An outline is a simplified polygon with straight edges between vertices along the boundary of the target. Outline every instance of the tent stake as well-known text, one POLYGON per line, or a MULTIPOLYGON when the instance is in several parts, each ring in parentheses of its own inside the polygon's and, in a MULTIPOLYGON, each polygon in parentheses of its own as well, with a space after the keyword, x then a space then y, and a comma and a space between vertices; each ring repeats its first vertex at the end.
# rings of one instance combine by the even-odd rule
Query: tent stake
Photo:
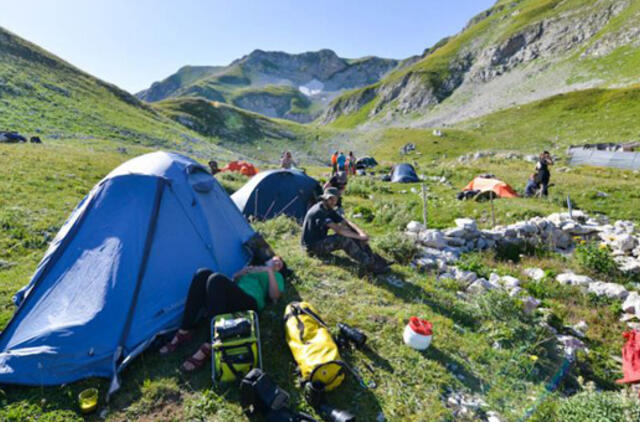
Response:
POLYGON ((495 228, 496 223, 495 218, 494 200, 494 196, 493 192, 491 192, 490 197, 491 208, 492 218, 492 229, 495 228))
POLYGON ((572 205, 571 200, 569 194, 567 197, 567 203, 569 214, 570 219, 573 220, 572 211, 572 205))
POLYGON ((426 191, 426 187, 424 183, 422 183, 421 186, 422 192, 423 212, 423 224, 426 229, 427 227, 427 204, 426 191))

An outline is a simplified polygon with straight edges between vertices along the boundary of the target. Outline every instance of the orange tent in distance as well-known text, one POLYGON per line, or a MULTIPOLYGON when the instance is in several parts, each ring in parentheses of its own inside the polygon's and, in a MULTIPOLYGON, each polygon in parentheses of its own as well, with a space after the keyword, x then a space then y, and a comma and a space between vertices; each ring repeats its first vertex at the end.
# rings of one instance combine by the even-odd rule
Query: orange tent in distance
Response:
POLYGON ((511 198, 518 197, 518 195, 512 187, 499 179, 491 178, 475 177, 462 191, 482 191, 480 192, 493 191, 498 197, 507 198, 511 198))

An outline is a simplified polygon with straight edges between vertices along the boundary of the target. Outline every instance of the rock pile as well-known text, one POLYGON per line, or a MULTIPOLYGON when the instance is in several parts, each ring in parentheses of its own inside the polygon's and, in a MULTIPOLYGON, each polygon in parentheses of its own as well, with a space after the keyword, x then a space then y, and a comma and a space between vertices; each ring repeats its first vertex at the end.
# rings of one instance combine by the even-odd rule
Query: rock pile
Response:
POLYGON ((484 151, 476 151, 476 152, 463 155, 457 158, 459 163, 466 163, 475 161, 483 158, 492 157, 509 160, 524 160, 530 162, 535 162, 539 159, 536 155, 528 154, 523 154, 515 152, 506 152, 484 151))
MULTIPOLYGON (((572 217, 567 213, 555 213, 545 217, 537 217, 505 226, 497 226, 491 230, 479 230, 474 219, 465 218, 455 219, 456 227, 443 230, 435 229, 427 229, 420 223, 413 221, 407 225, 406 235, 418 243, 422 248, 422 253, 415 263, 418 267, 429 269, 443 269, 445 265, 456 261, 462 253, 492 248, 500 244, 504 246, 521 246, 525 244, 544 247, 561 252, 572 252, 575 239, 599 240, 603 244, 610 248, 622 272, 640 273, 640 235, 636 232, 634 223, 620 220, 611 225, 606 217, 591 218, 579 211, 574 211, 572 217)), ((586 284, 589 280, 574 279, 557 281, 568 284, 586 284)))

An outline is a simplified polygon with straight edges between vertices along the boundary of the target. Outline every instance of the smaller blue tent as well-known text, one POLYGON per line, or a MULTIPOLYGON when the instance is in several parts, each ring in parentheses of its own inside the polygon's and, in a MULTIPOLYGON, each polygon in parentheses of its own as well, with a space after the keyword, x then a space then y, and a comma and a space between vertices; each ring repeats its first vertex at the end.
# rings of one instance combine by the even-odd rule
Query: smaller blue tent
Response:
POLYGON ((417 175, 414 168, 411 164, 405 163, 394 166, 391 177, 391 182, 398 183, 408 183, 419 182, 420 180, 417 175))
POLYGON ((110 393, 119 388, 118 373, 150 344, 157 334, 177 329, 180 323, 192 276, 198 268, 207 267, 230 276, 249 262, 250 252, 243 246, 255 234, 222 187, 202 165, 179 154, 156 152, 135 158, 121 165, 100 181, 80 203, 55 237, 29 283, 14 296, 17 311, 0 336, 0 384, 57 385, 93 376, 112 377, 110 393))
POLYGON ((259 220, 265 220, 283 214, 299 220, 303 219, 309 207, 317 201, 318 196, 322 194, 322 189, 318 182, 301 171, 280 169, 260 172, 251 179, 241 188, 231 196, 239 210, 247 217, 252 216, 259 220))

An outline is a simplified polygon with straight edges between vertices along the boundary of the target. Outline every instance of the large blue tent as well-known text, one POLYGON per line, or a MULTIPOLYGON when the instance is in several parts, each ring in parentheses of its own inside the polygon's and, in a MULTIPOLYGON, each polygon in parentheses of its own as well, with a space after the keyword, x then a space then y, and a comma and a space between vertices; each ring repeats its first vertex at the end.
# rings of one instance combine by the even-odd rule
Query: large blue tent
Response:
POLYGON ((252 216, 260 220, 270 219, 282 214, 301 220, 303 219, 309 207, 314 204, 322 193, 322 188, 316 180, 298 170, 285 170, 281 169, 264 171, 254 176, 241 188, 231 196, 232 199, 243 214, 248 217, 252 216))
POLYGON ((76 208, 56 236, 28 284, 15 295, 16 312, 0 336, 0 384, 56 385, 92 376, 112 377, 110 393, 118 389, 118 372, 146 348, 158 334, 176 329, 179 325, 192 275, 199 267, 207 267, 230 276, 248 262, 251 253, 243 246, 255 233, 221 186, 200 164, 179 154, 155 152, 132 159, 114 170, 95 186, 76 208))

